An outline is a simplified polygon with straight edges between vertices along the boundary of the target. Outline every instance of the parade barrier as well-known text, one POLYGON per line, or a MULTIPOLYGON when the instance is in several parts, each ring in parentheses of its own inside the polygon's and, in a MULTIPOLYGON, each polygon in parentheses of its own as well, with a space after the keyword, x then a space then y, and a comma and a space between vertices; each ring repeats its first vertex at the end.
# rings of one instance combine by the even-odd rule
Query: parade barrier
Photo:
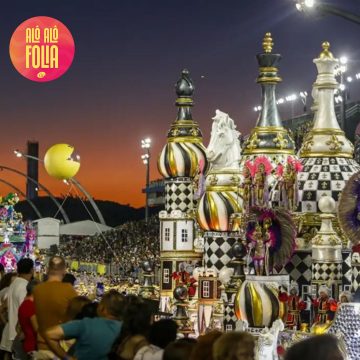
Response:
POLYGON ((75 261, 71 261, 70 266, 71 271, 95 273, 99 275, 104 275, 109 274, 107 271, 107 265, 105 264, 95 263, 85 262, 75 261))

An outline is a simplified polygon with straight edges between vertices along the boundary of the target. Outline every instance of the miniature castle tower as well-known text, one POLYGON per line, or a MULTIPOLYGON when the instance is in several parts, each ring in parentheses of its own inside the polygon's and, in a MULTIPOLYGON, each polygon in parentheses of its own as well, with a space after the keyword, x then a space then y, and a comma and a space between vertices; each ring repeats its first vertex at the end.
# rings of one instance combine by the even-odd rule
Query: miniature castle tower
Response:
POLYGON ((278 64, 281 59, 281 55, 272 53, 273 44, 273 40, 270 33, 266 33, 262 44, 264 52, 257 55, 257 59, 259 66, 259 75, 256 82, 261 85, 262 94, 261 109, 257 122, 250 134, 243 147, 242 162, 242 167, 247 160, 252 160, 261 155, 265 155, 275 166, 280 163, 285 164, 288 156, 294 156, 295 145, 287 130, 283 126, 278 110, 276 102, 276 85, 282 81, 278 74, 278 64))
POLYGON ((193 120, 191 110, 193 103, 192 97, 194 90, 194 86, 187 70, 183 70, 180 78, 175 86, 177 96, 176 105, 178 109, 177 118, 172 124, 167 137, 167 143, 164 147, 158 159, 158 170, 165 179, 165 210, 159 213, 160 225, 161 282, 160 286, 161 296, 160 307, 162 311, 170 312, 170 301, 176 284, 171 275, 175 272, 183 271, 191 272, 195 264, 202 261, 202 253, 194 251, 195 228, 193 214, 195 206, 193 182, 194 178, 199 172, 199 164, 203 164, 203 171, 206 172, 208 164, 204 147, 202 143, 202 135, 197 123, 193 120))

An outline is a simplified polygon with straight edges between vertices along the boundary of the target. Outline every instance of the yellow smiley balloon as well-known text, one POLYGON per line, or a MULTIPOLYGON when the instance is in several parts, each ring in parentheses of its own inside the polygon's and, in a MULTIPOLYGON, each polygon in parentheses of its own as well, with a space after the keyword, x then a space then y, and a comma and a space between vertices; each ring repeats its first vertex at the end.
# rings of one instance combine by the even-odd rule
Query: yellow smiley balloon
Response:
POLYGON ((80 157, 73 158, 72 156, 74 152, 74 147, 70 145, 66 144, 57 144, 50 147, 47 151, 44 158, 44 165, 46 170, 49 175, 58 179, 62 180, 66 180, 71 178, 75 176, 79 170, 80 166, 80 157))

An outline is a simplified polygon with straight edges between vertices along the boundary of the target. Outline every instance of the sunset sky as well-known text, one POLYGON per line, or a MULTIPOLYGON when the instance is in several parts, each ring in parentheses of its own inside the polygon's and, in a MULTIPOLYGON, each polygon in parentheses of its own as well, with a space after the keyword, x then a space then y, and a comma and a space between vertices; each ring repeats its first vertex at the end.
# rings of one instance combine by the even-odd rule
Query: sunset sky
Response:
MULTIPOLYGON (((0 117, 2 126, 0 146, 1 164, 25 170, 25 162, 14 157, 13 150, 17 148, 24 150, 27 140, 39 140, 41 157, 52 144, 63 142, 73 145, 81 156, 81 168, 77 177, 96 199, 112 200, 138 207, 144 204, 144 196, 140 193, 145 181, 145 168, 140 159, 142 152, 140 141, 144 136, 153 139, 151 170, 151 179, 160 178, 156 166, 156 159, 166 139, 166 133, 176 114, 174 85, 184 67, 189 69, 196 87, 193 114, 205 134, 204 143, 208 143, 211 119, 217 108, 229 113, 242 133, 247 133, 255 123, 257 115, 252 108, 260 102, 259 86, 255 82, 258 71, 255 56, 261 49, 261 43, 265 32, 271 32, 275 43, 274 50, 283 56, 279 71, 284 82, 277 87, 279 96, 303 90, 310 92, 317 71, 311 60, 321 52, 321 43, 327 39, 335 56, 346 54, 349 59, 349 76, 360 72, 360 26, 332 16, 311 19, 296 11, 293 0, 198 0, 188 1, 162 0, 26 0, 1 3, 0 16, 0 117), (32 16, 52 16, 63 22, 72 33, 76 48, 74 61, 69 71, 60 79, 47 83, 35 83, 24 78, 13 68, 9 56, 9 43, 12 33, 20 23, 32 16)), ((67 187, 41 171, 40 180, 56 194, 67 193, 67 187)), ((332 3, 360 14, 360 1, 339 0, 332 3)), ((10 181, 25 190, 24 180, 4 172, 0 178, 10 181)), ((352 100, 360 99, 360 81, 351 83, 350 91, 352 100)), ((279 108, 285 119, 292 111, 288 105, 281 105, 279 108)), ((300 114, 302 107, 298 102, 294 107, 294 114, 300 114)), ((3 195, 11 190, 1 186, 0 191, 3 195)))

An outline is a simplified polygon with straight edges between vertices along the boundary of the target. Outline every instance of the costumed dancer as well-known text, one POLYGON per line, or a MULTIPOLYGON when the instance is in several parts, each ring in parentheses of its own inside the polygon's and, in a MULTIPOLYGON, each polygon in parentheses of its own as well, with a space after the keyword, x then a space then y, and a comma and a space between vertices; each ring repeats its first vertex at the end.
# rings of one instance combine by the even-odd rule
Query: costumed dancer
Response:
POLYGON ((290 293, 288 294, 285 292, 281 292, 281 286, 279 289, 279 300, 286 304, 286 308, 285 325, 286 328, 296 330, 300 328, 301 322, 301 311, 306 309, 306 304, 301 298, 298 294, 299 294, 299 289, 298 285, 295 281, 291 281, 290 288, 290 293))
POLYGON ((269 261, 269 249, 272 245, 271 240, 271 236, 269 230, 270 225, 271 227, 271 218, 264 218, 262 227, 259 222, 256 223, 255 228, 251 236, 251 240, 250 247, 253 253, 252 257, 256 275, 262 276, 263 275, 269 275, 270 270, 269 261))
POLYGON ((329 287, 325 285, 321 285, 319 288, 319 297, 316 299, 312 299, 312 304, 315 310, 315 317, 314 324, 324 324, 329 322, 333 320, 335 313, 337 309, 337 302, 330 297, 330 291, 329 287))
POLYGON ((279 209, 274 210, 257 207, 251 207, 249 214, 249 218, 255 218, 256 222, 250 222, 247 227, 246 238, 249 249, 248 255, 252 257, 256 275, 267 275, 271 274, 274 267, 278 269, 282 268, 288 261, 292 254, 295 246, 296 229, 290 214, 287 210, 279 209))
POLYGON ((254 163, 255 167, 254 184, 253 183, 254 189, 254 205, 262 207, 268 205, 268 185, 267 178, 270 174, 272 170, 272 166, 270 160, 264 156, 260 156, 255 159, 254 163))

